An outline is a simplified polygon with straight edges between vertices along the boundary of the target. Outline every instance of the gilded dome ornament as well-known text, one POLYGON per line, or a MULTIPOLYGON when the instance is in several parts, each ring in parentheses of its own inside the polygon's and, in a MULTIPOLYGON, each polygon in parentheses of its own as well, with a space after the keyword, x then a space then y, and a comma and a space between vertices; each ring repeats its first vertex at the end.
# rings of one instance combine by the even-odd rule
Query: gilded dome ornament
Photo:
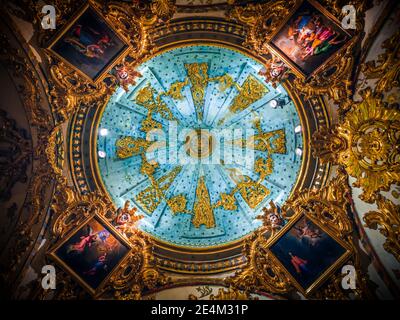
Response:
POLYGON ((391 184, 400 182, 400 152, 399 148, 400 130, 400 114, 397 108, 388 106, 384 103, 380 94, 374 94, 370 88, 362 91, 362 101, 353 104, 352 109, 347 113, 342 121, 328 132, 318 132, 314 134, 313 145, 314 154, 319 157, 322 162, 326 161, 342 165, 349 174, 357 179, 353 186, 362 188, 363 194, 359 197, 364 201, 372 203, 380 191, 389 191, 391 184))

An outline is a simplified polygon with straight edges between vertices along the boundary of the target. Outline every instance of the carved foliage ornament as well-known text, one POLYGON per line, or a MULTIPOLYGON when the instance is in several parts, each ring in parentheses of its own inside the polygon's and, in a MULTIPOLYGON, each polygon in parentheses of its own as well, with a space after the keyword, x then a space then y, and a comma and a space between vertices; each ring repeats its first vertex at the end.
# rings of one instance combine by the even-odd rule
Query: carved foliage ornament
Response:
POLYGON ((363 219, 367 226, 372 229, 378 230, 386 239, 383 245, 384 249, 388 252, 392 254, 400 262, 400 206, 394 204, 389 200, 378 194, 377 199, 377 205, 379 210, 375 211, 369 211, 364 215, 363 219))
POLYGON ((259 54, 269 54, 268 43, 276 29, 282 24, 282 18, 288 15, 296 4, 300 1, 296 0, 292 0, 286 1, 284 0, 272 1, 272 3, 268 2, 261 4, 250 4, 244 7, 238 6, 234 6, 232 10, 228 14, 229 18, 245 24, 248 26, 248 32, 245 45, 251 47, 259 54))
MULTIPOLYGON (((4 251, 4 260, 7 264, 4 268, 10 272, 7 276, 7 281, 14 282, 14 276, 18 275, 17 271, 24 255, 27 254, 32 247, 35 239, 33 232, 34 228, 38 226, 46 211, 46 202, 41 200, 46 199, 46 194, 51 186, 53 174, 51 169, 48 165, 47 158, 44 149, 47 144, 47 140, 50 134, 52 122, 51 117, 45 108, 45 102, 41 90, 41 83, 35 68, 31 63, 29 59, 21 49, 15 49, 15 43, 9 37, 2 33, 0 35, 0 62, 9 73, 10 77, 16 86, 28 119, 29 124, 32 128, 31 132, 34 145, 30 147, 35 151, 32 158, 33 164, 32 177, 31 175, 24 205, 25 214, 20 216, 10 242, 13 244, 8 251, 4 251)), ((27 149, 28 145, 21 140, 22 145, 21 154, 32 151, 27 149)), ((24 156, 16 164, 24 166, 24 156)), ((7 119, 4 125, 5 135, 7 131, 7 119)))
POLYGON ((218 288, 217 294, 216 295, 212 294, 212 290, 209 286, 205 286, 203 287, 199 287, 195 289, 199 291, 200 291, 201 295, 197 296, 193 294, 189 294, 188 299, 191 300, 198 300, 203 297, 208 296, 210 300, 258 300, 258 298, 255 298, 251 297, 250 293, 238 290, 232 287, 226 288, 228 289, 222 288, 218 288))
MULTIPOLYGON (((368 202, 365 196, 373 193, 369 202, 376 200, 378 210, 370 211, 365 214, 363 219, 367 227, 378 230, 386 239, 383 245, 384 249, 400 261, 399 233, 400 215, 400 208, 390 200, 382 196, 379 192, 380 190, 387 191, 392 183, 399 187, 400 183, 400 153, 399 149, 400 129, 400 116, 396 97, 391 98, 390 94, 386 96, 389 107, 381 101, 382 95, 390 92, 394 89, 394 94, 400 85, 399 74, 400 76, 400 62, 399 49, 400 33, 398 31, 382 43, 383 53, 379 54, 376 61, 369 61, 362 65, 362 71, 367 79, 377 79, 375 87, 375 96, 379 97, 380 112, 375 113, 378 119, 375 122, 376 129, 365 136, 366 143, 364 143, 363 153, 363 157, 375 160, 375 164, 372 167, 374 174, 363 175, 370 178, 370 180, 358 180, 356 185, 360 185, 364 189, 363 200, 368 202), (373 179, 372 184, 370 181, 372 176, 373 179)), ((371 95, 370 89, 366 89, 368 94, 371 95)), ((393 195, 398 198, 394 190, 393 195)))
POLYGON ((387 106, 379 94, 374 94, 369 88, 361 92, 363 101, 354 104, 352 109, 345 116, 342 122, 334 127, 329 132, 321 131, 314 134, 312 143, 313 153, 324 163, 329 162, 342 165, 349 174, 357 179, 353 186, 363 188, 363 193, 359 198, 369 203, 373 203, 380 191, 389 191, 391 184, 400 182, 400 114, 397 108, 387 106))
POLYGON ((7 113, 0 109, 0 144, 2 147, 0 154, 0 187, 0 201, 7 201, 11 196, 11 190, 16 182, 26 182, 27 180, 26 170, 30 161, 30 154, 32 150, 29 137, 25 130, 17 127, 16 122, 8 117, 7 113))
POLYGON ((392 36, 384 41, 382 45, 382 49, 384 49, 384 53, 379 55, 377 61, 369 61, 362 65, 362 70, 365 76, 369 79, 374 79, 379 78, 376 84, 375 90, 378 92, 389 92, 392 88, 400 86, 400 32, 398 31, 392 36))

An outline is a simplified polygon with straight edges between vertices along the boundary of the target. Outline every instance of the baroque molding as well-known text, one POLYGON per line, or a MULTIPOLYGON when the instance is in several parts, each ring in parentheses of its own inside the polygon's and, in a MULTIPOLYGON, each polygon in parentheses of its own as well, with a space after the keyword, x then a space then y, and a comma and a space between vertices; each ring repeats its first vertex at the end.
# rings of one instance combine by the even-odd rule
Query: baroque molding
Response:
POLYGON ((0 198, 1 202, 9 200, 11 196, 11 190, 17 182, 25 183, 28 179, 26 172, 28 165, 31 161, 31 156, 32 148, 30 138, 25 130, 18 127, 15 120, 11 119, 5 111, 0 110, 0 125, 1 129, 0 136, 0 142, 2 147, 1 156, 0 173, 1 177, 0 198))
POLYGON ((368 88, 361 92, 362 101, 354 103, 351 110, 346 114, 341 122, 329 130, 323 130, 315 133, 311 143, 314 156, 319 158, 321 162, 342 165, 349 175, 358 179, 352 186, 362 188, 363 192, 360 197, 364 202, 373 203, 377 198, 377 194, 381 191, 389 191, 392 184, 400 182, 400 165, 398 161, 400 151, 398 147, 400 136, 400 115, 397 108, 388 106, 382 99, 381 93, 374 93, 368 88))
MULTIPOLYGON (((64 183, 58 183, 52 206, 53 213, 56 217, 52 227, 53 238, 52 243, 56 240, 64 238, 70 231, 78 228, 91 216, 97 215, 102 216, 107 220, 128 240, 131 248, 127 258, 121 263, 111 276, 106 286, 96 298, 109 298, 111 294, 117 299, 126 300, 137 299, 141 299, 143 290, 152 289, 157 285, 164 285, 168 283, 169 279, 158 270, 153 253, 153 245, 151 240, 142 232, 137 228, 136 223, 143 217, 135 215, 137 208, 129 209, 130 205, 128 201, 123 208, 116 209, 107 196, 97 193, 88 193, 83 195, 76 192, 64 183)), ((71 293, 68 297, 74 297, 71 293)))
POLYGON ((27 254, 34 244, 36 237, 34 233, 34 228, 39 226, 45 215, 47 205, 44 200, 53 182, 53 174, 44 150, 53 125, 53 123, 50 115, 44 107, 46 103, 45 95, 41 90, 41 83, 36 69, 31 63, 30 59, 22 47, 15 48, 14 40, 4 33, 0 33, 0 38, 0 61, 8 71, 12 79, 15 83, 23 105, 31 129, 33 145, 32 160, 33 164, 32 175, 29 182, 26 199, 25 199, 23 212, 16 224, 13 234, 14 242, 10 241, 13 245, 5 255, 4 263, 8 264, 4 267, 11 276, 6 278, 10 281, 20 275, 20 269, 23 258, 27 254))
MULTIPOLYGON (((244 246, 243 251, 247 259, 247 264, 232 277, 226 279, 226 283, 234 288, 250 292, 259 291, 287 295, 294 292, 295 287, 291 279, 273 257, 268 245, 274 239, 280 236, 279 231, 285 223, 297 218, 300 214, 304 214, 317 220, 326 228, 330 230, 339 238, 345 241, 350 249, 351 254, 347 262, 354 265, 361 284, 357 289, 351 291, 356 297, 361 298, 369 294, 366 284, 368 280, 361 270, 357 249, 353 243, 352 230, 352 224, 347 212, 350 189, 347 182, 348 177, 344 170, 339 169, 335 178, 319 190, 313 189, 306 190, 293 196, 282 208, 278 208, 273 204, 270 209, 264 209, 264 215, 259 217, 264 224, 244 246)), ((333 273, 321 284, 321 289, 316 291, 316 293, 306 294, 308 298, 329 299, 349 299, 349 291, 342 290, 341 284, 342 274, 333 273)))
MULTIPOLYGON (((133 84, 140 75, 134 68, 152 51, 152 37, 148 30, 166 22, 172 18, 176 8, 173 0, 157 0, 143 5, 136 3, 100 1, 90 0, 89 4, 98 10, 124 40, 128 45, 128 49, 114 62, 110 71, 99 81, 94 83, 75 72, 72 68, 58 58, 51 55, 48 50, 43 50, 44 58, 44 68, 49 76, 47 93, 56 118, 56 122, 63 122, 69 119, 76 111, 79 106, 83 104, 98 108, 100 103, 108 99, 118 86, 127 89, 128 84, 133 84)), ((43 15, 41 11, 41 4, 31 0, 21 0, 16 2, 14 6, 6 6, 10 14, 21 16, 28 21, 33 21, 35 36, 40 47, 45 48, 56 32, 41 28, 41 20, 43 15)), ((73 4, 60 0, 54 2, 56 8, 57 24, 58 29, 63 28, 85 2, 75 0, 73 4)))
POLYGON ((320 130, 314 134, 311 143, 313 154, 323 163, 337 164, 343 166, 349 175, 357 179, 352 187, 362 188, 363 193, 359 196, 362 201, 376 204, 379 210, 366 212, 363 218, 366 227, 377 230, 386 238, 383 247, 399 261, 398 234, 399 210, 397 205, 382 195, 381 191, 389 191, 393 185, 398 187, 400 179, 400 166, 399 162, 400 152, 399 146, 400 132, 400 117, 397 100, 387 94, 399 88, 399 37, 400 33, 397 32, 383 42, 382 47, 383 51, 375 61, 369 61, 361 65, 361 70, 366 78, 376 80, 374 88, 368 87, 358 92, 362 100, 354 103, 351 99, 349 110, 335 126, 328 130, 320 130))

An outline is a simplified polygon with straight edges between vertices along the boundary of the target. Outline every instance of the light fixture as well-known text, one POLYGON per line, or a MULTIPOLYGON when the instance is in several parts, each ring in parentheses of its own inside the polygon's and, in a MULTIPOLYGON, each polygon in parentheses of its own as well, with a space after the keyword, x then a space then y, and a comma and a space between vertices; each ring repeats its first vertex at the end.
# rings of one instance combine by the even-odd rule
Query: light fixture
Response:
POLYGON ((281 97, 274 99, 270 100, 269 105, 270 103, 270 107, 276 109, 274 108, 280 107, 278 108, 283 108, 288 102, 285 97, 281 97))
POLYGON ((100 134, 100 136, 104 136, 108 135, 108 129, 104 128, 101 128, 99 132, 100 134))
POLYGON ((278 104, 277 100, 273 99, 269 102, 270 107, 274 109, 277 108, 278 104))
POLYGON ((98 156, 101 158, 105 158, 106 156, 106 152, 105 152, 101 150, 98 151, 98 156))
POLYGON ((299 133, 303 130, 302 129, 301 125, 297 125, 299 126, 296 126, 294 130, 296 134, 297 133, 299 133))
POLYGON ((302 149, 300 148, 296 148, 295 151, 296 155, 301 156, 302 154, 302 149))

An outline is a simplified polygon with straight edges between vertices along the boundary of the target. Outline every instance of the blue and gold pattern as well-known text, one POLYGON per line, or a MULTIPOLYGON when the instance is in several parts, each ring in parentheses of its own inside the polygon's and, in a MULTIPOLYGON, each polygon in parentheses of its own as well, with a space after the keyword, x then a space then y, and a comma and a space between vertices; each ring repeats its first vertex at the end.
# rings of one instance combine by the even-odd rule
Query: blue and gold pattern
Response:
POLYGON ((258 228, 260 223, 255 218, 270 201, 281 204, 287 199, 296 181, 301 162, 301 157, 302 141, 301 130, 294 130, 301 124, 294 104, 282 86, 274 88, 258 76, 262 64, 239 52, 224 47, 208 45, 192 45, 165 51, 142 64, 139 69, 142 76, 136 85, 130 86, 127 93, 122 88, 112 96, 101 117, 97 139, 98 165, 104 186, 116 205, 120 207, 128 200, 145 214, 139 227, 156 238, 171 244, 190 247, 204 247, 220 245, 237 240, 258 228))

